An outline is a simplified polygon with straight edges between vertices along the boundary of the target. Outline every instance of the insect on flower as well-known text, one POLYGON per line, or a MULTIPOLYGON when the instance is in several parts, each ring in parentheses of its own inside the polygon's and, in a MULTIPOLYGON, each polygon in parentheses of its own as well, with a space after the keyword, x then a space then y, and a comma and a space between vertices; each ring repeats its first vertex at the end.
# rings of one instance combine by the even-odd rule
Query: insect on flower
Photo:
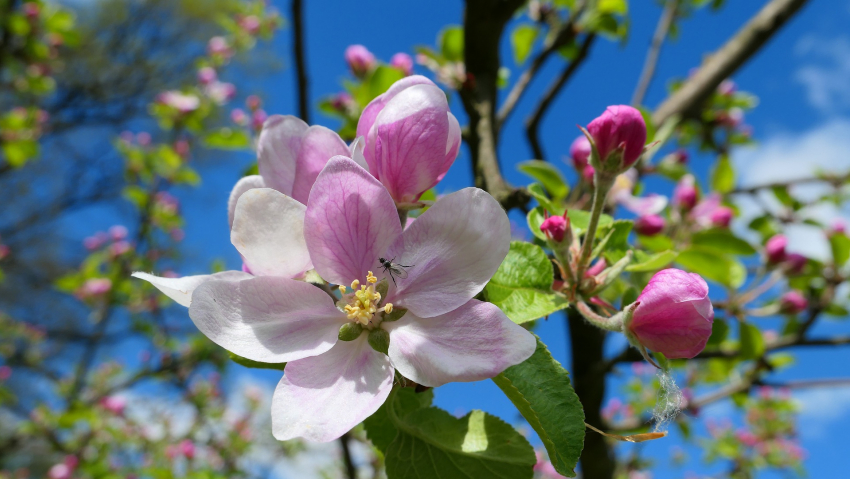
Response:
POLYGON ((408 272, 403 268, 408 268, 414 265, 403 265, 393 262, 395 258, 388 260, 382 257, 378 259, 384 272, 388 272, 395 285, 395 276, 399 277, 400 279, 404 279, 408 277, 408 272))

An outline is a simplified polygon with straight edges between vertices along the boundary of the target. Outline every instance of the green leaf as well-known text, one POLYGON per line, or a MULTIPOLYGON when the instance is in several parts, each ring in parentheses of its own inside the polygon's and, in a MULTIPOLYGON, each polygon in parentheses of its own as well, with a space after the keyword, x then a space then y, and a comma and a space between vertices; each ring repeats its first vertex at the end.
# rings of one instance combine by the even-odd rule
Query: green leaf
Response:
POLYGON ((538 27, 528 24, 523 24, 516 27, 512 33, 511 40, 515 61, 517 65, 524 63, 528 56, 531 52, 539 31, 538 27))
POLYGON ((850 258, 850 238, 845 234, 836 232, 829 235, 829 242, 831 247, 834 264, 839 267, 843 266, 850 258))
POLYGON ((708 249, 712 249, 722 253, 741 255, 752 255, 757 253, 756 249, 746 241, 735 236, 727 229, 721 228, 702 231, 695 234, 692 239, 692 244, 698 246, 708 249))
POLYGON ((719 193, 724 194, 733 190, 735 186, 735 172, 731 162, 728 156, 724 154, 719 157, 714 169, 712 176, 712 188, 719 193))
POLYGON ((668 265, 677 258, 678 253, 674 251, 665 251, 649 255, 639 250, 635 250, 635 260, 637 262, 626 267, 626 271, 631 272, 654 272, 668 265))
POLYGON ((721 319, 714 319, 712 326, 712 332, 707 342, 707 346, 719 347, 722 342, 728 337, 729 327, 726 321, 721 319))
POLYGON ((625 15, 628 11, 628 4, 626 0, 599 0, 597 5, 597 9, 600 13, 625 15))
POLYGON ((454 25, 444 28, 441 32, 439 36, 438 44, 444 58, 449 61, 456 62, 463 61, 464 57, 464 36, 463 27, 454 25))
POLYGON ((518 169, 541 183, 555 200, 563 199, 569 192, 569 188, 563 178, 559 170, 549 163, 541 160, 529 160, 519 164, 518 169))
POLYGON ((673 249, 674 245, 673 241, 670 237, 659 234, 652 236, 646 236, 638 235, 638 241, 645 248, 655 252, 661 252, 673 249))
POLYGON ((405 74, 398 69, 385 65, 381 65, 374 69, 368 79, 363 83, 361 91, 357 98, 358 102, 364 107, 376 97, 384 93, 397 81, 404 78, 405 74))
POLYGON ((731 288, 739 288, 746 279, 746 269, 740 261, 721 254, 714 250, 693 246, 678 254, 676 261, 687 270, 697 273, 709 280, 731 288))
POLYGON ((459 419, 442 410, 433 407, 421 408, 410 411, 398 406, 399 398, 416 393, 406 387, 394 391, 388 401, 388 413, 390 420, 397 429, 396 437, 386 448, 386 470, 388 479, 427 478, 474 478, 531 479, 536 459, 533 448, 524 437, 502 420, 485 412, 476 410, 459 419))
POLYGON ((545 191, 543 186, 539 183, 533 183, 527 187, 529 194, 546 210, 552 214, 558 214, 554 213, 559 209, 557 205, 550 200, 545 191))
MULTIPOLYGON (((568 216, 574 229, 585 231, 588 227, 591 214, 587 211, 574 209, 568 212, 568 216)), ((603 228, 613 224, 613 217, 603 214, 599 216, 598 224, 598 228, 603 228)))
MULTIPOLYGON (((398 434, 398 430, 393 423, 388 412, 389 401, 387 401, 371 416, 363 422, 368 438, 376 448, 386 455, 387 449, 398 434)), ((413 394, 407 393, 401 393, 396 395, 394 403, 396 414, 404 416, 415 410, 431 406, 433 399, 433 388, 422 392, 413 394)))
POLYGON ((245 358, 228 351, 228 355, 232 361, 245 367, 255 369, 271 369, 284 371, 286 363, 265 363, 252 360, 245 358))
POLYGON ((224 127, 207 135, 204 139, 204 145, 210 148, 227 149, 240 149, 248 147, 250 143, 250 139, 245 131, 241 130, 234 130, 228 127, 224 127))
POLYGON ((760 358, 764 353, 765 349, 764 340, 761 332, 758 327, 750 323, 740 322, 740 354, 742 359, 749 360, 760 358))
POLYGON ((512 321, 519 324, 547 316, 570 305, 564 296, 552 290, 553 276, 553 265, 545 253, 539 246, 527 242, 515 241, 511 243, 509 253, 493 277, 484 289, 486 299, 500 308, 512 321))
POLYGON ((532 234, 537 238, 545 242, 546 238, 545 234, 539 229, 544 219, 544 206, 538 206, 529 211, 527 218, 527 224, 532 234))
POLYGON ((639 106, 638 109, 642 116, 644 120, 646 126, 647 132, 646 144, 652 143, 654 140, 656 132, 656 128, 654 123, 652 120, 652 112, 643 106, 639 106))
POLYGON ((510 367, 493 379, 537 433, 543 442, 553 465, 558 472, 569 477, 576 477, 574 470, 583 447, 585 432, 583 408, 570 383, 569 374, 551 355, 543 342, 538 337, 536 350, 532 356, 522 363, 510 367))
POLYGON ((625 250, 629 249, 629 245, 628 241, 629 235, 633 227, 633 221, 619 219, 614 221, 609 228, 601 228, 600 230, 601 234, 608 234, 608 231, 614 231, 607 243, 606 248, 608 250, 625 250))

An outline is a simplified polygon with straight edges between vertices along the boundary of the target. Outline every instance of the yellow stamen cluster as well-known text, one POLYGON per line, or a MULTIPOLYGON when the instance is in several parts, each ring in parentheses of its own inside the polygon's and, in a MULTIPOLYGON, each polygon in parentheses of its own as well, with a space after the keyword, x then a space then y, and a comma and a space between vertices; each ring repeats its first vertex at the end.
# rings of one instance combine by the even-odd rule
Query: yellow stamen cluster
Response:
MULTIPOLYGON (((370 324, 373 317, 378 311, 378 306, 382 299, 381 293, 376 291, 376 284, 379 280, 369 270, 366 280, 368 285, 361 285, 359 280, 355 279, 351 284, 351 288, 354 292, 350 299, 350 303, 344 307, 348 319, 352 320, 366 326, 370 324)), ((382 309, 387 313, 392 312, 392 303, 387 303, 382 309)), ((340 291, 344 294, 346 290, 344 286, 340 286, 340 291)))

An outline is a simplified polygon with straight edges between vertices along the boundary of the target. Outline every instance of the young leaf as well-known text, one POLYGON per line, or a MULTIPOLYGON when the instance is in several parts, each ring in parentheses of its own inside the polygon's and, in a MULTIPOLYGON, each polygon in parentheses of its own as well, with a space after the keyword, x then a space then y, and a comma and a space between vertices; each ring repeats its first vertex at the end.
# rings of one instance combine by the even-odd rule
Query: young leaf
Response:
POLYGON ((386 470, 388 479, 427 478, 474 478, 483 477, 499 479, 531 479, 536 459, 533 448, 524 437, 502 420, 477 409, 459 419, 442 410, 433 407, 421 408, 410 411, 398 406, 399 400, 416 393, 409 389, 401 388, 388 398, 387 410, 390 419, 397 430, 396 438, 386 447, 386 470))
POLYGON ((445 59, 453 62, 462 61, 464 56, 464 34, 462 26, 447 26, 441 31, 439 41, 439 46, 442 54, 445 59))
POLYGON ((727 229, 718 228, 702 231, 695 234, 692 239, 692 244, 698 246, 708 249, 713 249, 721 253, 739 255, 751 255, 756 254, 756 250, 746 241, 735 236, 727 229))
POLYGON ((652 255, 648 255, 639 250, 636 250, 635 256, 637 263, 626 266, 626 271, 631 272, 653 272, 661 269, 675 260, 678 254, 674 251, 666 251, 658 253, 652 255))
POLYGON ((543 185, 553 198, 557 200, 565 197, 569 192, 569 188, 565 182, 559 170, 549 163, 538 160, 531 160, 520 163, 518 167, 519 170, 538 181, 543 185))
POLYGON ((832 252, 834 264, 839 267, 844 265, 850 257, 850 238, 843 233, 834 233, 828 236, 832 252))
POLYGON ((531 52, 539 31, 537 27, 528 24, 524 24, 516 27, 512 33, 511 40, 514 56, 515 63, 519 65, 525 62, 528 56, 531 52))
POLYGON ((712 249, 703 248, 698 246, 693 246, 679 254, 676 261, 686 269, 699 274, 707 279, 731 288, 739 288, 746 279, 746 267, 739 261, 724 255, 712 249))
POLYGON ((553 358, 543 342, 538 339, 536 352, 527 360, 507 369, 493 379, 538 434, 546 448, 552 464, 559 473, 571 477, 576 476, 574 469, 578 461, 583 446, 585 431, 583 408, 571 385, 568 372, 553 358))
POLYGON ((567 307, 569 303, 564 296, 552 290, 553 276, 553 265, 542 249, 534 244, 518 241, 513 241, 507 256, 484 290, 486 299, 499 307, 513 321, 519 324, 546 316, 567 307))
POLYGON ((713 172, 712 179, 712 188, 719 193, 727 193, 733 190, 735 185, 735 172, 728 155, 722 155, 719 158, 713 172))
POLYGON ((740 353, 742 358, 746 360, 756 359, 762 356, 765 350, 764 340, 761 332, 758 327, 750 323, 740 322, 740 353))

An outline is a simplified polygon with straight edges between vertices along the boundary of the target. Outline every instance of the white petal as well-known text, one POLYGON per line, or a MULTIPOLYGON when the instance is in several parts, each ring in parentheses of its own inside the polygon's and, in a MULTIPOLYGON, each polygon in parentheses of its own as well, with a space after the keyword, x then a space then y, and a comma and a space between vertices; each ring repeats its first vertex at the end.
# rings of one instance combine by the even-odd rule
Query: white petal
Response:
POLYGON ((304 218, 306 206, 275 190, 268 188, 256 188, 246 192, 238 199, 231 235, 231 242, 242 255, 250 271, 256 276, 278 276, 290 278, 295 277, 312 268, 312 265, 304 237, 304 218))
POLYGON ((374 413, 384 402, 391 391, 394 373, 388 357, 373 350, 369 345, 365 334, 353 341, 340 341, 329 351, 319 356, 296 361, 288 364, 284 376, 275 390, 272 406, 272 421, 273 435, 280 441, 299 437, 318 442, 327 442, 338 438, 374 413))
POLYGON ((239 271, 226 271, 210 275, 198 275, 175 278, 160 277, 150 274, 142 272, 134 272, 132 276, 149 282, 167 296, 182 306, 189 307, 191 303, 193 292, 198 286, 207 281, 212 279, 228 281, 237 281, 245 279, 252 278, 252 275, 239 271))
POLYGON ((237 202, 241 195, 250 189, 259 188, 264 188, 265 184, 261 176, 257 175, 250 175, 240 179, 232 189, 228 202, 228 225, 232 228, 235 211, 237 202))

